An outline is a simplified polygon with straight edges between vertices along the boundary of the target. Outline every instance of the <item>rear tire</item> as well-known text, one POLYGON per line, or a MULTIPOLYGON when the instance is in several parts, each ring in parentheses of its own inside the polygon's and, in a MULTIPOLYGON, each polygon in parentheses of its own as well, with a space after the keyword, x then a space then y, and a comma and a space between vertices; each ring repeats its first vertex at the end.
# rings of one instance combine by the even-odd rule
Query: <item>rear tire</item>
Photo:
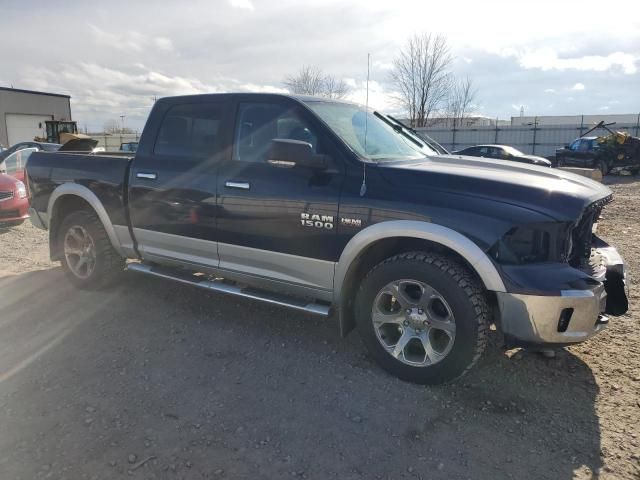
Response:
POLYGON ((377 265, 364 279, 357 295, 355 308, 357 328, 370 354, 381 367, 390 373, 406 381, 422 384, 439 384, 451 381, 465 374, 482 355, 488 340, 489 309, 482 286, 467 269, 448 256, 426 252, 411 252, 394 256, 377 265))
POLYGON ((605 177, 607 174, 609 170, 609 169, 605 161, 603 160, 601 160, 598 165, 598 167, 601 172, 603 177, 605 177))
POLYGON ((124 269, 125 260, 115 250, 102 224, 94 212, 86 210, 80 210, 72 213, 65 217, 58 230, 58 243, 62 256, 61 263, 67 277, 76 287, 83 289, 99 289, 113 284, 124 269))

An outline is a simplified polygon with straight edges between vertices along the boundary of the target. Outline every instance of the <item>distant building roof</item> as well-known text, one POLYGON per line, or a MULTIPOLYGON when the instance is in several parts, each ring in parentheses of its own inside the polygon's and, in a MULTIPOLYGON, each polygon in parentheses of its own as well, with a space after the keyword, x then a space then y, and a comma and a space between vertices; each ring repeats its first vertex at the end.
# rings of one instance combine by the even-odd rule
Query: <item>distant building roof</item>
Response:
POLYGON ((8 87, 0 87, 0 91, 6 91, 11 92, 31 94, 40 95, 60 97, 67 98, 71 98, 70 95, 61 94, 55 93, 43 92, 30 90, 20 89, 8 87))

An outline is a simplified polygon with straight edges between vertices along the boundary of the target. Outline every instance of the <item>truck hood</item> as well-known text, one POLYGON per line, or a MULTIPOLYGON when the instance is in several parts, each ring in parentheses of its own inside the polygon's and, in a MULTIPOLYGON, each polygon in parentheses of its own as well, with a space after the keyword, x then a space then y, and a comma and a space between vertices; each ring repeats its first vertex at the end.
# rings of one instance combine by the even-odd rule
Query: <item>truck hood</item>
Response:
POLYGON ((490 200, 508 203, 541 213, 560 221, 574 221, 580 217, 586 206, 611 195, 611 190, 605 186, 588 178, 553 168, 514 162, 495 161, 490 159, 455 155, 441 155, 426 157, 423 161, 403 162, 392 162, 378 164, 385 178, 403 188, 427 188, 433 191, 441 191, 469 197, 479 197, 490 200))

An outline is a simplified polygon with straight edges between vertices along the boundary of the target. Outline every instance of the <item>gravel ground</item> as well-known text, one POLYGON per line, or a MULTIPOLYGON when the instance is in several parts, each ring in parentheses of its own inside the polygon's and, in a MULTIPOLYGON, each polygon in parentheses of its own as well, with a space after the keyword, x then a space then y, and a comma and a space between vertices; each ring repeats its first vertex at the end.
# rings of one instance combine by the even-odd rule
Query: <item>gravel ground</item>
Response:
MULTIPOLYGON (((260 304, 209 293, 165 281, 127 274, 118 287, 104 292, 77 292, 66 282, 59 267, 48 260, 46 233, 26 225, 0 233, 0 479, 212 478, 409 479, 579 478, 640 479, 640 290, 632 284, 630 314, 612 320, 608 330, 583 345, 564 349, 553 360, 517 350, 503 351, 494 346, 470 374, 454 385, 432 388, 408 384, 387 375, 371 362, 356 334, 340 340, 336 323, 260 304)), ((640 278, 640 181, 620 179, 615 186, 616 202, 606 208, 600 234, 620 249, 633 277, 640 278)))

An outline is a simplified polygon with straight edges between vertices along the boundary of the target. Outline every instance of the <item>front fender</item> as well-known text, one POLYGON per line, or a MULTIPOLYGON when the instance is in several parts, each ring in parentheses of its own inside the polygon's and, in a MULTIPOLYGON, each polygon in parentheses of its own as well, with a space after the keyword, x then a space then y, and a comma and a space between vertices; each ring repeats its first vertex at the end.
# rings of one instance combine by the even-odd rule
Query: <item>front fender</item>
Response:
POLYGON ((422 239, 446 246, 460 255, 473 267, 484 284, 487 290, 499 292, 506 292, 505 286, 496 268, 485 253, 478 246, 465 236, 447 227, 422 221, 399 220, 378 223, 364 229, 354 236, 345 247, 336 266, 334 281, 334 301, 339 305, 341 298, 341 294, 349 269, 355 260, 373 243, 382 239, 398 237, 422 239))
POLYGON ((334 281, 334 303, 338 308, 341 334, 345 336, 353 322, 352 313, 347 306, 348 300, 345 293, 349 290, 349 282, 350 276, 358 262, 359 257, 371 246, 379 240, 394 238, 409 238, 425 240, 445 246, 458 254, 468 262, 478 275, 487 290, 498 292, 505 292, 506 288, 495 266, 484 252, 473 242, 465 236, 447 227, 423 221, 395 220, 375 224, 359 232, 346 245, 335 268, 334 281))

